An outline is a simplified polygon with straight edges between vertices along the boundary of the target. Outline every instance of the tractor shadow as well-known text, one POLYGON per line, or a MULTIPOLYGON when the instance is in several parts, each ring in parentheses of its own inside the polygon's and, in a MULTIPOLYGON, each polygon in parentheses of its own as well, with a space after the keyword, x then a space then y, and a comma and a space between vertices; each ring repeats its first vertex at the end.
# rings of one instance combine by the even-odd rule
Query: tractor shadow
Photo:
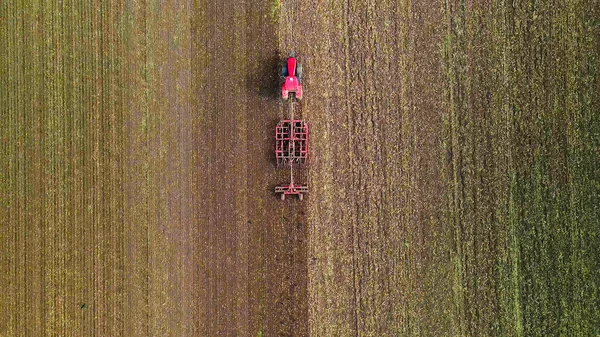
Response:
POLYGON ((278 51, 274 51, 271 56, 261 61, 257 68, 253 69, 249 72, 246 75, 247 90, 248 94, 257 94, 261 99, 270 100, 278 100, 280 93, 280 87, 282 83, 282 80, 280 76, 282 60, 279 55, 278 51))
POLYGON ((275 119, 271 119, 268 124, 267 134, 271 135, 268 142, 268 151, 265 152, 265 158, 270 164, 271 170, 278 170, 277 165, 277 161, 275 152, 276 142, 275 135, 275 131, 276 127, 280 120, 279 118, 275 119))

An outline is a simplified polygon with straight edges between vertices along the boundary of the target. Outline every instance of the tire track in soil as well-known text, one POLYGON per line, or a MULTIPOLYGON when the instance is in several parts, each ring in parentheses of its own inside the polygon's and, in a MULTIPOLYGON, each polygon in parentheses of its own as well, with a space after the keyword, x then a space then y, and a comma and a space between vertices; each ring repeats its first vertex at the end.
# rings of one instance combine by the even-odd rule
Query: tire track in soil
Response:
POLYGON ((191 41, 191 1, 176 4, 138 3, 125 8, 125 33, 127 82, 132 90, 127 100, 130 114, 124 128, 127 135, 127 166, 125 190, 127 195, 127 206, 125 214, 127 227, 126 248, 129 263, 124 265, 128 277, 124 287, 127 305, 125 316, 134 318, 125 322, 125 334, 145 336, 152 334, 194 335, 198 334, 196 284, 198 274, 196 253, 198 249, 194 215, 196 205, 193 190, 196 157, 193 153, 194 122, 191 101, 192 56, 191 41))
POLYGON ((152 118, 156 126, 149 143, 149 152, 152 159, 150 172, 153 191, 151 210, 154 214, 151 222, 154 227, 149 236, 150 241, 151 281, 150 288, 151 330, 159 334, 190 335, 194 327, 193 315, 195 307, 194 298, 188 295, 195 275, 189 266, 196 262, 191 254, 195 243, 188 235, 193 224, 191 215, 194 205, 191 201, 191 191, 190 186, 193 162, 189 161, 193 149, 191 124, 192 114, 190 102, 191 90, 191 59, 190 36, 191 31, 189 15, 191 8, 191 1, 184 1, 176 4, 152 4, 149 9, 151 23, 149 45, 151 52, 152 67, 148 70, 151 78, 152 110, 156 111, 152 118))
POLYGON ((412 49, 409 76, 411 83, 409 94, 412 107, 410 129, 411 140, 410 155, 412 159, 410 164, 411 174, 415 179, 411 181, 412 187, 409 193, 414 194, 414 208, 409 226, 418 228, 411 244, 414 245, 414 259, 417 266, 413 279, 418 294, 413 303, 416 314, 416 330, 425 335, 448 334, 456 333, 450 329, 451 323, 445 312, 451 305, 450 291, 452 286, 447 276, 450 272, 446 256, 450 242, 450 228, 445 225, 444 202, 449 194, 448 182, 444 178, 444 156, 441 145, 444 140, 442 123, 444 111, 443 88, 440 84, 443 80, 442 61, 440 57, 440 43, 443 39, 443 13, 441 8, 422 3, 414 3, 411 9, 410 25, 413 34, 411 38, 412 49))
POLYGON ((446 103, 450 111, 445 118, 452 120, 446 131, 454 141, 447 150, 447 156, 454 166, 448 166, 448 172, 457 178, 450 184, 454 189, 454 194, 448 207, 452 211, 453 252, 460 267, 453 282, 462 286, 455 294, 456 311, 452 320, 457 321, 455 329, 470 335, 488 335, 493 333, 493 326, 500 317, 497 299, 498 287, 494 278, 488 276, 495 274, 496 258, 503 254, 498 248, 502 241, 493 219, 502 217, 501 212, 502 207, 496 204, 506 187, 503 174, 497 175, 501 163, 495 164, 492 155, 500 153, 503 144, 497 143, 498 135, 502 133, 496 125, 492 93, 503 86, 495 80, 493 68, 501 54, 494 48, 502 48, 495 43, 489 48, 483 47, 494 33, 493 23, 492 5, 485 1, 472 1, 464 4, 449 2, 444 10, 449 41, 446 67, 454 80, 448 81, 447 92, 451 92, 446 103))
POLYGON ((125 245, 127 261, 124 265, 124 270, 127 277, 124 283, 125 301, 130 309, 125 316, 130 318, 125 321, 124 331, 127 336, 150 336, 149 280, 150 276, 149 253, 149 233, 148 198, 149 191, 148 180, 148 154, 147 133, 153 130, 150 125, 146 90, 149 86, 147 76, 148 51, 146 29, 146 3, 137 2, 125 7, 124 38, 124 68, 126 83, 130 90, 126 95, 126 110, 130 113, 124 124, 126 155, 125 185, 124 190, 126 203, 125 222, 127 236, 125 245))
POLYGON ((235 128, 230 127, 235 121, 235 113, 239 106, 235 103, 236 95, 228 85, 231 74, 222 70, 231 68, 232 50, 218 48, 222 44, 231 48, 232 36, 224 27, 236 27, 232 19, 234 14, 224 10, 227 6, 220 7, 217 3, 208 3, 209 44, 210 62, 208 66, 211 80, 208 84, 212 86, 206 111, 208 123, 202 132, 208 145, 208 175, 205 179, 209 199, 203 211, 207 212, 208 222, 204 223, 208 244, 205 251, 209 262, 206 279, 208 289, 208 314, 206 321, 208 335, 233 335, 235 320, 235 313, 232 303, 234 295, 232 288, 235 283, 235 276, 232 256, 235 252, 234 244, 236 236, 235 223, 231 216, 235 211, 232 194, 239 178, 233 169, 236 140, 235 128))

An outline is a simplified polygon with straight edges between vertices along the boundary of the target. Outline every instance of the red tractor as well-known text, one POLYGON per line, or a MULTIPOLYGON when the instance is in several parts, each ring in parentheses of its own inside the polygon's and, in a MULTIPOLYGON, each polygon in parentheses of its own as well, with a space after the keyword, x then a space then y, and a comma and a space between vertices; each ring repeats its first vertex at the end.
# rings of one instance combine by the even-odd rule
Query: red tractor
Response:
POLYGON ((283 82, 281 92, 283 100, 288 100, 290 96, 294 97, 298 100, 302 100, 302 65, 298 63, 294 53, 292 52, 288 58, 285 61, 283 65, 281 74, 283 78, 283 82))
POLYGON ((302 107, 299 102, 302 98, 302 86, 301 82, 302 70, 302 66, 297 61, 293 52, 285 60, 282 69, 282 75, 283 79, 282 92, 282 96, 283 100, 287 101, 289 119, 282 120, 277 124, 275 132, 276 142, 276 159, 278 168, 289 168, 290 172, 290 183, 280 185, 275 188, 275 193, 280 194, 282 200, 285 200, 286 196, 297 195, 300 200, 309 192, 308 186, 294 183, 294 169, 302 169, 306 167, 308 158, 308 125, 301 119, 296 119, 294 115, 295 110, 295 106, 302 107))

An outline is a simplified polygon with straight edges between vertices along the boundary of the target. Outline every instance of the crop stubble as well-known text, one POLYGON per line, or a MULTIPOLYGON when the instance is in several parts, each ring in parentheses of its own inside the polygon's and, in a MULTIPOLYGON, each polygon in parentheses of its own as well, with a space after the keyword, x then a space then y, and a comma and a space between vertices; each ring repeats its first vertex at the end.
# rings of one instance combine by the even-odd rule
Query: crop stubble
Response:
POLYGON ((2 245, 7 254, 2 254, 2 310, 0 334, 17 335, 105 336, 194 335, 272 335, 283 334, 306 335, 306 302, 305 223, 302 204, 292 201, 282 205, 271 191, 286 176, 273 170, 273 126, 282 111, 276 100, 274 58, 279 57, 268 3, 188 1, 170 3, 137 1, 124 4, 97 2, 70 6, 45 3, 2 4, 2 27, 3 139, 7 145, 2 151, 2 245))

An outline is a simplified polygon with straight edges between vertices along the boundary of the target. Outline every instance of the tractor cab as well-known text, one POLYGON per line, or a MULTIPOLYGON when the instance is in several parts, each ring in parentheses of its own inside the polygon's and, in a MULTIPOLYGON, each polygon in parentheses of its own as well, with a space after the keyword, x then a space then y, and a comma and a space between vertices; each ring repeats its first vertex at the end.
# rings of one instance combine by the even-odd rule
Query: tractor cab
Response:
POLYGON ((283 65, 281 74, 283 79, 282 90, 282 100, 288 100, 292 96, 299 100, 303 99, 302 98, 302 65, 298 63, 294 53, 290 53, 290 55, 285 61, 283 65))

